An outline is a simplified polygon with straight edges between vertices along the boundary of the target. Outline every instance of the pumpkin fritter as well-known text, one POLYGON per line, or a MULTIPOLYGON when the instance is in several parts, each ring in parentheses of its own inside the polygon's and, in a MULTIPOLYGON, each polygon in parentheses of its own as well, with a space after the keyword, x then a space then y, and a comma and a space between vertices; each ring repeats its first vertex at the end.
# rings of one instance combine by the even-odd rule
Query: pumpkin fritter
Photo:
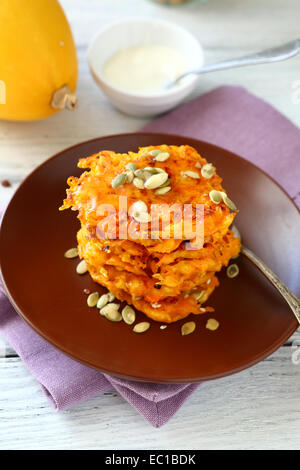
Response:
POLYGON ((240 250, 240 241, 229 228, 236 214, 225 204, 224 199, 218 204, 211 200, 210 193, 213 189, 226 194, 221 184, 222 180, 210 164, 208 173, 200 170, 208 163, 194 148, 185 145, 179 146, 160 145, 141 148, 137 153, 119 154, 112 151, 102 151, 87 158, 80 159, 78 167, 86 169, 79 178, 71 176, 68 180, 69 188, 61 210, 71 208, 77 212, 82 226, 77 235, 79 256, 86 261, 89 272, 94 281, 106 287, 119 299, 131 304, 154 320, 166 323, 171 323, 192 314, 199 314, 213 309, 202 307, 219 283, 215 274, 228 264, 230 259, 238 255, 240 250), (150 222, 142 225, 146 238, 136 237, 142 227, 129 209, 137 201, 145 203, 150 214, 152 204, 180 205, 189 204, 195 209, 200 203, 204 208, 204 244, 198 249, 187 249, 186 241, 190 238, 184 234, 180 239, 175 237, 177 220, 173 212, 169 215, 162 214, 162 219, 167 225, 160 224, 158 232, 153 236, 150 222), (143 170, 144 183, 138 182, 141 187, 148 182, 151 175, 166 172, 169 178, 163 186, 171 187, 162 194, 155 187, 150 189, 137 187, 133 178, 139 178, 141 172, 135 170, 135 175, 129 169, 143 170), (98 211, 99 205, 111 205, 116 211, 109 216, 115 220, 117 229, 113 232, 106 233, 106 238, 99 237, 99 225, 108 215, 98 211), (127 196, 127 208, 125 212, 121 202, 120 196, 127 196), (125 223, 127 239, 123 239, 120 235, 124 228, 125 223), (170 238, 164 238, 166 227, 170 229, 170 238), (164 152, 163 158, 156 158, 158 151, 164 152), (120 178, 123 173, 129 176, 120 178), (128 223, 124 222, 124 214, 128 223))

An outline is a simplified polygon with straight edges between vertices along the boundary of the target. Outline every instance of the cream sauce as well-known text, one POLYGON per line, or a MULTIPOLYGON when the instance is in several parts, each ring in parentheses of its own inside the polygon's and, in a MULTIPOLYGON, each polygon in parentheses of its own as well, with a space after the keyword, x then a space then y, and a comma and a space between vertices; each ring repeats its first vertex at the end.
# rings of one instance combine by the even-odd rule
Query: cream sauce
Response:
POLYGON ((103 73, 105 79, 112 84, 129 92, 150 93, 161 91, 173 80, 186 71, 184 59, 176 50, 170 47, 159 45, 141 45, 136 47, 128 48, 120 50, 109 59, 104 66, 103 73))

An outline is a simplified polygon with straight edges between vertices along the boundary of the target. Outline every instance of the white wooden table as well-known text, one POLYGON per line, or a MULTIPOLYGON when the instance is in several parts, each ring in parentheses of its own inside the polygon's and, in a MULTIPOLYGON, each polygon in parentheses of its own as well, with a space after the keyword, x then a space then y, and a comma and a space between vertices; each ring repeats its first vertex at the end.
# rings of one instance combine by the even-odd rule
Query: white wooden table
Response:
MULTIPOLYGON (((170 422, 161 429, 154 429, 128 404, 115 392, 107 393, 62 413, 55 413, 38 385, 13 350, 0 339, 0 449, 77 449, 165 449, 237 448, 241 449, 280 448, 299 449, 300 429, 300 365, 293 364, 291 344, 294 338, 266 360, 252 368, 234 376, 203 384, 184 405, 170 422)), ((7 202, 20 181, 40 163, 59 150, 81 141, 107 134, 135 131, 142 127, 147 121, 125 116, 114 109, 93 82, 88 70, 86 59, 87 47, 92 37, 100 26, 114 19, 131 15, 162 17, 182 25, 195 34, 205 47, 207 60, 211 61, 242 54, 299 37, 300 2, 296 0, 213 0, 184 7, 163 7, 146 0, 61 0, 72 26, 78 50, 80 73, 78 92, 81 107, 73 114, 62 113, 44 121, 33 123, 20 123, 0 122, 0 180, 9 179, 13 184, 12 188, 0 187, 0 203, 7 202)), ((199 85, 196 95, 223 84, 241 84, 272 104, 300 126, 300 104, 292 103, 292 83, 300 78, 300 57, 287 62, 253 68, 230 71, 205 76, 199 85)))

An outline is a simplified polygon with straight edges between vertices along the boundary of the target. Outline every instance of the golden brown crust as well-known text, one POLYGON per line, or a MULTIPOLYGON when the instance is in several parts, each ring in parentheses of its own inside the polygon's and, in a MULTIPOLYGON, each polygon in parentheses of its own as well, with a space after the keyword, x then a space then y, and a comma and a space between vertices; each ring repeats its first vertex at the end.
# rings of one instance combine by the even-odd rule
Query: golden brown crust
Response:
MULTIPOLYGON (((200 167, 208 162, 189 146, 161 146, 141 148, 138 153, 118 154, 111 151, 104 151, 79 161, 79 168, 89 169, 78 178, 70 177, 68 183, 70 187, 67 191, 67 196, 60 210, 70 208, 77 210, 81 226, 77 236, 80 256, 86 260, 90 274, 95 281, 105 286, 118 298, 134 306, 156 321, 172 322, 184 317, 191 313, 202 313, 201 307, 218 284, 215 273, 228 264, 231 258, 238 255, 240 248, 240 241, 234 237, 229 228, 235 216, 223 202, 216 204, 210 200, 209 194, 212 189, 224 192, 220 178, 216 173, 209 179, 202 177, 200 167), (118 230, 114 239, 99 239, 97 235, 97 227, 105 215, 100 215, 97 209, 100 204, 109 204, 114 206, 118 223, 119 196, 126 196, 128 208, 136 201, 143 201, 150 210, 151 204, 183 205, 188 204, 204 204, 204 247, 198 250, 187 250, 184 240, 174 239, 174 214, 170 217, 171 239, 163 239, 163 232, 160 228, 157 240, 151 239, 150 225, 147 239, 135 239, 128 233, 129 238, 125 240, 118 238, 118 230), (131 162, 135 163, 138 168, 152 167, 161 168, 169 174, 172 190, 163 195, 156 195, 154 190, 139 189, 131 183, 127 183, 115 189, 110 185, 113 179, 126 170, 126 165, 131 162), (171 154, 166 162, 156 162, 149 152, 155 148, 171 154), (200 177, 196 179, 183 175, 186 170, 197 172, 200 177), (197 301, 194 294, 199 291, 203 291, 201 299, 197 301)), ((139 225, 131 216, 127 214, 131 226, 139 230, 139 225)))

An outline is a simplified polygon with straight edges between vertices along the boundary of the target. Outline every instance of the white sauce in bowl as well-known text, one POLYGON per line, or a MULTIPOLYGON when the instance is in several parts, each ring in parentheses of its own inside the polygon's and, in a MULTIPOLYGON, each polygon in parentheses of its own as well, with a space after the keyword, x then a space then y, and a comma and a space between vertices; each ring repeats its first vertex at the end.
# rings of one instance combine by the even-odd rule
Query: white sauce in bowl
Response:
POLYGON ((170 47, 159 45, 141 45, 139 46, 123 49, 114 54, 105 64, 102 72, 105 79, 112 84, 129 92, 136 93, 152 93, 164 90, 168 84, 186 71, 184 59, 176 50, 170 47))

